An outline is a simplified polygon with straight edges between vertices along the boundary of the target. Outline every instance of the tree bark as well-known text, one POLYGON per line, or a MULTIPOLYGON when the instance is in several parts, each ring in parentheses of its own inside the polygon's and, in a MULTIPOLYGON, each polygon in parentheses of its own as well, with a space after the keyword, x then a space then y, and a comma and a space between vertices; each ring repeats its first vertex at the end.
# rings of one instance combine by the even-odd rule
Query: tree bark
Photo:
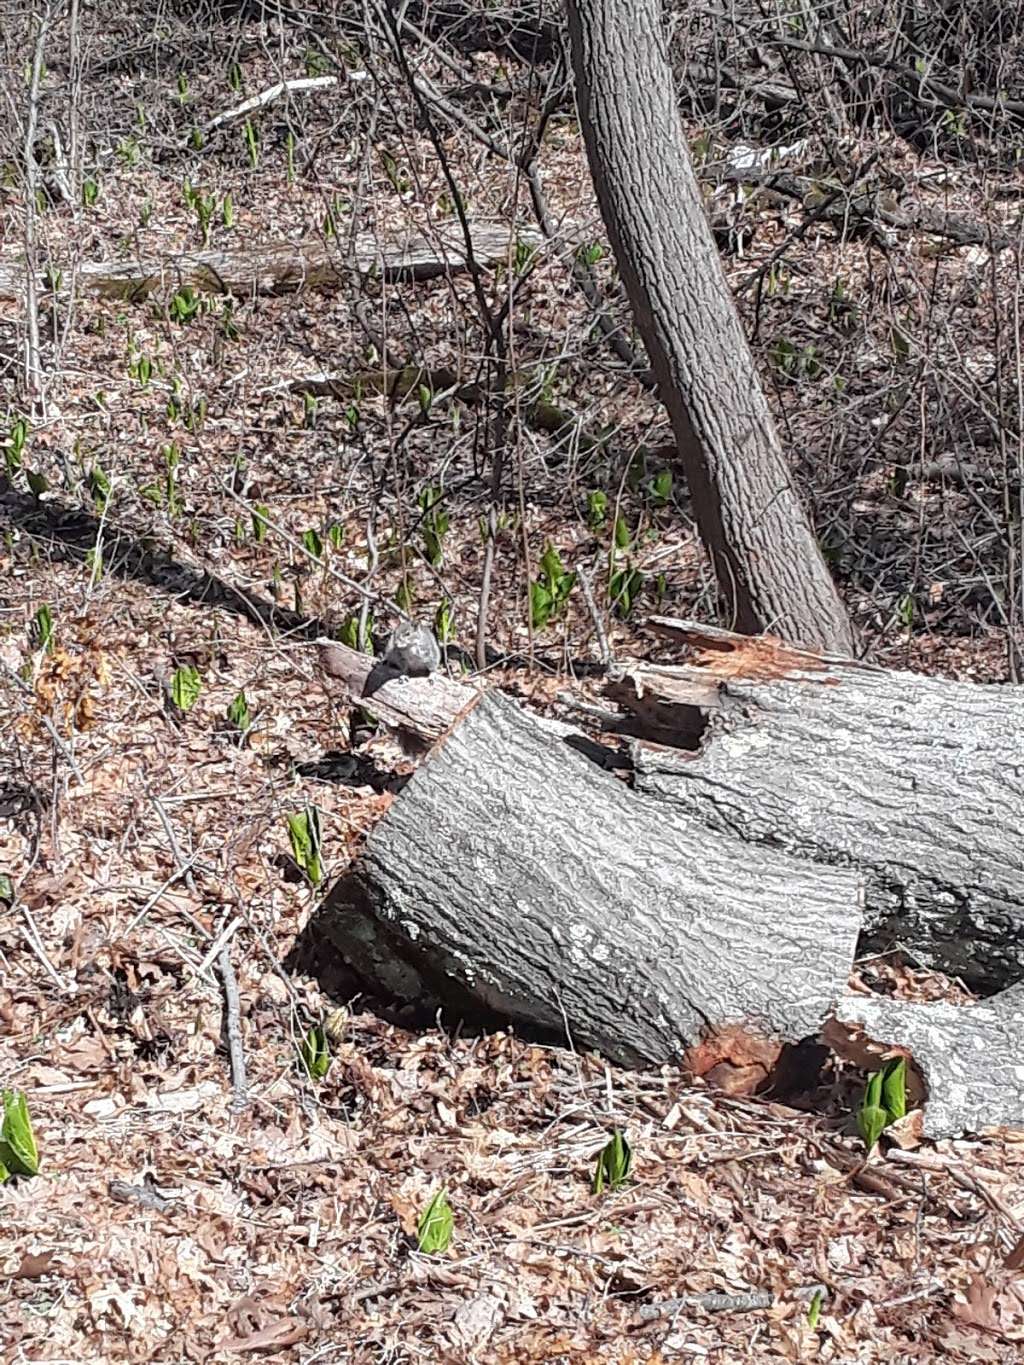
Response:
POLYGON ((852 629, 793 483, 705 217, 678 110, 665 51, 658 0, 568 0, 569 28, 580 118, 599 203, 629 299, 670 416, 701 536, 710 554, 732 625, 744 632, 774 629, 797 642, 851 654, 852 629))
POLYGON ((486 693, 433 750, 368 838, 352 876, 331 894, 320 926, 370 986, 408 1003, 433 1001, 522 1022, 629 1065, 676 1061, 709 1030, 741 1026, 761 1038, 798 1040, 816 1032, 845 989, 860 924, 859 879, 849 870, 814 865, 707 831, 629 789, 568 746, 507 697, 486 693))
POLYGON ((857 867, 866 877, 865 947, 901 946, 917 958, 985 990, 1024 978, 1024 779, 1024 688, 957 683, 806 653, 767 638, 757 640, 685 622, 654 618, 659 633, 689 646, 691 657, 683 667, 623 664, 609 686, 610 693, 638 717, 640 730, 655 737, 658 746, 639 740, 633 750, 636 787, 708 830, 824 864, 857 867))

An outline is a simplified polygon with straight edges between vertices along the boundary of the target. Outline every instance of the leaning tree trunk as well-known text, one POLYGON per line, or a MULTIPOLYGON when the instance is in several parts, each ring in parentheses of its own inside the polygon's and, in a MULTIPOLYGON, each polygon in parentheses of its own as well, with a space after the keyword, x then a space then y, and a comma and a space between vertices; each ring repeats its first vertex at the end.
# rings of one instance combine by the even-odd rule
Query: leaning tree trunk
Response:
POLYGON ((850 653, 852 630, 793 483, 707 223, 675 99, 662 36, 659 0, 568 0, 569 27, 580 117, 600 206, 630 301, 671 419, 699 527, 734 627, 750 634, 766 628, 803 644, 850 653))

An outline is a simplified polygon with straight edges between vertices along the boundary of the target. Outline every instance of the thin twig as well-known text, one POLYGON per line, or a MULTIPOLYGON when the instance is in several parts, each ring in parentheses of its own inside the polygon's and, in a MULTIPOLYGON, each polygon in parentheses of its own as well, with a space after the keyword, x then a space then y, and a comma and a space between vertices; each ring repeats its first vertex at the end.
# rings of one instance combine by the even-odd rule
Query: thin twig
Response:
POLYGON ((248 1105, 245 1058, 241 1033, 238 986, 230 954, 230 943, 225 943, 219 954, 218 963, 223 985, 225 1001, 225 1033, 228 1043, 234 1094, 231 1107, 235 1113, 248 1105))
POLYGON ((594 626, 597 637, 601 663, 606 669, 612 664, 612 653, 607 633, 595 600, 588 572, 580 566, 577 570, 577 576, 583 597, 594 626))
POLYGON ((800 1288, 783 1297, 766 1291, 735 1294, 711 1292, 686 1295, 652 1304, 642 1306, 636 1314, 641 1322, 649 1322, 684 1311, 696 1309, 711 1312, 745 1312, 771 1308, 783 1298, 812 1300, 818 1295, 825 1297, 827 1292, 824 1285, 816 1284, 800 1288))

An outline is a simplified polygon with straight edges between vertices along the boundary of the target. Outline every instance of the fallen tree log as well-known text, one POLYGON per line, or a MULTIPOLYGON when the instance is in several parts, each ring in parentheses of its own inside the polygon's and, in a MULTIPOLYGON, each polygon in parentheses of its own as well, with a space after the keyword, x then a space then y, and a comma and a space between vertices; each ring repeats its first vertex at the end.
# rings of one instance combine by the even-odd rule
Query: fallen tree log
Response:
MULTIPOLYGON (((849 870, 814 865, 704 829, 603 772, 502 693, 484 694, 437 744, 369 837, 352 871, 328 898, 319 925, 370 988, 400 1002, 435 1003, 524 1023, 629 1065, 676 1062, 707 1034, 737 1026, 768 1040, 798 1040, 817 1032, 845 988, 860 925, 859 877, 849 870)), ((407 693, 413 681, 396 680, 377 689, 375 708, 407 693)), ((705 1050, 703 1070, 716 1060, 705 1050)))
POLYGON ((749 1093, 774 1072, 783 1041, 819 1036, 854 1064, 871 1069, 900 1051, 912 1057, 925 1096, 924 1131, 935 1137, 1024 1122, 1024 1090, 1017 1061, 1024 1044, 1024 985, 965 1008, 856 996, 846 989, 868 893, 871 938, 895 934, 912 955, 973 968, 991 980, 1021 977, 1024 873, 1015 837, 1022 813, 1021 690, 956 684, 811 654, 776 641, 658 617, 654 628, 691 650, 681 665, 619 664, 610 674, 606 690, 630 712, 635 790, 581 755, 587 744, 566 725, 531 715, 503 696, 444 679, 381 679, 378 664, 340 645, 321 641, 322 669, 353 703, 368 703, 384 721, 438 742, 372 833, 352 872, 329 896, 318 922, 369 992, 397 1003, 512 1021, 566 1038, 625 1064, 679 1061, 713 1083, 749 1093))
POLYGON ((630 663, 620 666, 607 689, 661 744, 639 739, 633 745, 636 787, 706 829, 821 864, 854 867, 866 876, 865 948, 901 947, 914 957, 988 992, 1024 977, 1024 712, 1024 688, 951 682, 808 653, 766 637, 748 637, 687 622, 656 618, 655 629, 691 650, 689 660, 677 667, 630 663))
MULTIPOLYGON (((74 272, 75 287, 87 293, 137 301, 158 290, 175 290, 188 286, 215 293, 253 294, 336 288, 354 272, 420 280, 468 270, 470 257, 460 228, 448 225, 429 235, 413 232, 387 239, 368 233, 357 235, 350 254, 323 241, 273 243, 238 251, 181 252, 156 259, 81 263, 74 272)), ((471 227, 472 263, 487 268, 506 263, 520 241, 538 247, 540 234, 526 230, 517 232, 505 224, 476 224, 471 227)), ((0 299, 21 299, 26 291, 24 262, 8 259, 0 261, 0 299)), ((37 287, 44 291, 61 266, 56 260, 38 275, 37 287)))

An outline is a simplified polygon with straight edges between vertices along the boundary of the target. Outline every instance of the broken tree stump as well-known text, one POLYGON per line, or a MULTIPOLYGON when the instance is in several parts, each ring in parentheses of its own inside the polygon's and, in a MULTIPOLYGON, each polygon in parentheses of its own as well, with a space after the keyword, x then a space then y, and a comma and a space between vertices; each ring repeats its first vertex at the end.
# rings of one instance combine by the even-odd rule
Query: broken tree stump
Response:
POLYGON ((632 745, 636 787, 711 832, 733 836, 752 848, 774 849, 817 864, 858 868, 866 877, 865 947, 899 946, 919 960, 989 991, 1024 977, 1024 688, 958 683, 805 652, 768 637, 747 637, 689 622, 655 618, 659 634, 688 646, 691 656, 680 666, 621 664, 607 690, 636 717, 638 731, 656 736, 658 745, 639 739, 632 745))
MULTIPOLYGON (((406 1002, 430 1001, 530 1025, 628 1065, 676 1062, 703 1036, 736 1025, 779 1042, 815 1034, 845 988, 861 922, 859 877, 851 870, 816 865, 709 830, 607 774, 501 693, 489 692, 459 716, 373 829, 351 874, 329 897, 320 925, 369 988, 406 1002)), ((399 680, 379 689, 405 691, 413 684, 399 680)))

